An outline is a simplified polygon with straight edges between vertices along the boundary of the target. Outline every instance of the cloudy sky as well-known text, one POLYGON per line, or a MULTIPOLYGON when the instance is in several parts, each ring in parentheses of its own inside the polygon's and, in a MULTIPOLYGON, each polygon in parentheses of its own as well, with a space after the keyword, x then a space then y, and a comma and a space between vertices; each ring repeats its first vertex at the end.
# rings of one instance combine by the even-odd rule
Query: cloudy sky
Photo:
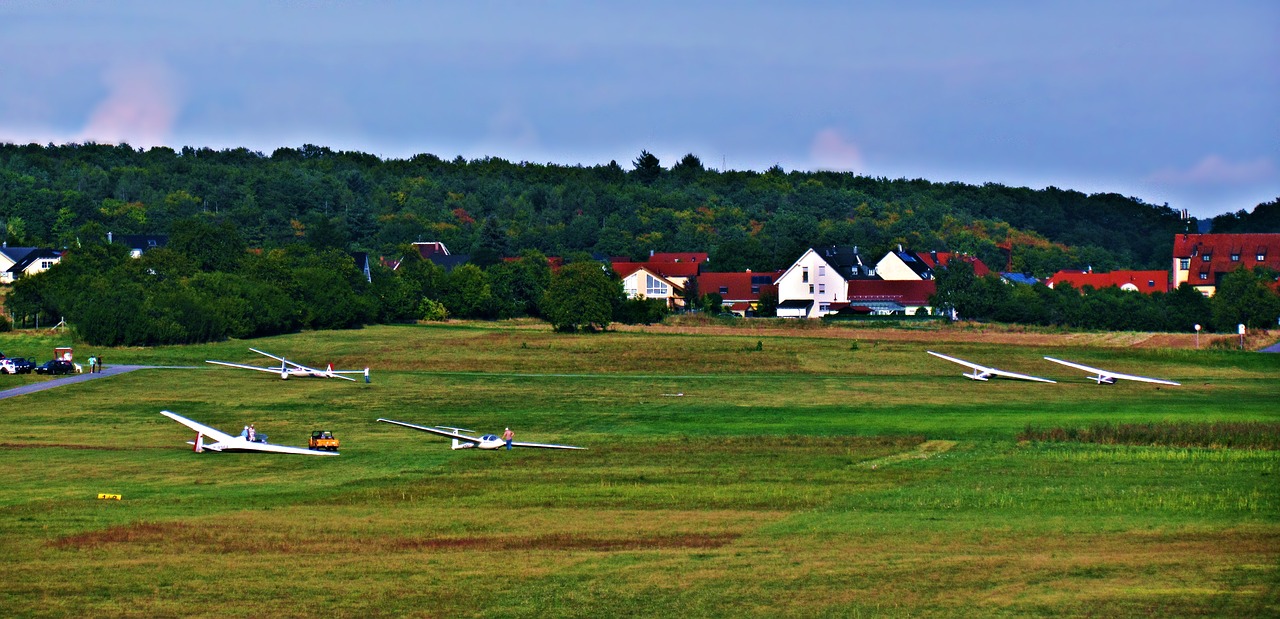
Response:
POLYGON ((1261 0, 896 2, 476 1, 462 3, 223 0, 212 2, 1 0, 0 16, 0 142, 85 142, 271 150, 308 143, 396 158, 418 153, 588 165, 616 160, 626 168, 646 148, 669 166, 690 151, 712 168, 838 169, 879 176, 1114 192, 1208 216, 1280 198, 1280 2, 1261 0))

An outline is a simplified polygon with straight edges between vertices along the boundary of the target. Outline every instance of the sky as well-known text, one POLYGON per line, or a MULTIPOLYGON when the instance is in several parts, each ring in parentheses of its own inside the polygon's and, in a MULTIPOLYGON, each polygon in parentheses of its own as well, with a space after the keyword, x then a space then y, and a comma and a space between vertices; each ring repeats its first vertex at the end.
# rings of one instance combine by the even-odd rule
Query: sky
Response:
POLYGON ((429 152, 447 159, 497 157, 519 162, 595 165, 615 160, 626 169, 646 149, 668 167, 690 152, 714 169, 844 170, 871 176, 1120 193, 1203 217, 1249 209, 1280 197, 1280 2, 1265 0, 990 1, 602 2, 569 1, 371 2, 224 0, 213 2, 0 0, 0 143, 85 142, 251 149, 270 154, 275 148, 313 144, 398 159, 429 152))

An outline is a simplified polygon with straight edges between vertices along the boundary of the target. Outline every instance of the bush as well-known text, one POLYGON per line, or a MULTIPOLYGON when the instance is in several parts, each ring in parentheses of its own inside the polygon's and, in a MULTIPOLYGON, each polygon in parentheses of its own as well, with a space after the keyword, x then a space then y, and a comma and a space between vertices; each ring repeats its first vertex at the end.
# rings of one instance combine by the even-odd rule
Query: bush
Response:
POLYGON ((423 298, 419 304, 418 310, 418 314, 423 320, 440 322, 448 319, 449 313, 446 307, 440 302, 427 298, 423 298))

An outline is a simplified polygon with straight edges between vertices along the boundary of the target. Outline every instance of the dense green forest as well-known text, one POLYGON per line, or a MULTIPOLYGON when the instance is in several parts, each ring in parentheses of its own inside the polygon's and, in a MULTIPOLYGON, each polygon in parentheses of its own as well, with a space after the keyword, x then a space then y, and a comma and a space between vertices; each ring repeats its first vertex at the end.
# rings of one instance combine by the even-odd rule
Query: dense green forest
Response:
POLYGON ((174 223, 198 216, 233 225, 250 248, 274 249, 301 242, 318 250, 341 249, 393 257, 404 243, 419 240, 443 240, 454 253, 470 253, 481 266, 531 248, 552 256, 580 252, 639 257, 651 251, 706 251, 713 271, 770 270, 788 266, 811 244, 859 245, 873 259, 898 244, 922 251, 945 250, 973 253, 996 268, 1004 268, 1008 256, 999 246, 1012 247, 1012 269, 1044 276, 1062 268, 1168 268, 1172 235, 1189 229, 1173 209, 1114 194, 1086 195, 1077 191, 876 178, 836 172, 714 171, 691 154, 668 166, 646 151, 626 165, 571 166, 509 162, 501 159, 447 160, 429 154, 386 160, 360 152, 337 152, 316 145, 279 149, 269 155, 244 149, 135 149, 127 145, 72 144, 55 146, 1 144, 0 149, 0 213, 5 241, 12 245, 69 247, 80 227, 93 222, 114 233, 171 233, 174 223))

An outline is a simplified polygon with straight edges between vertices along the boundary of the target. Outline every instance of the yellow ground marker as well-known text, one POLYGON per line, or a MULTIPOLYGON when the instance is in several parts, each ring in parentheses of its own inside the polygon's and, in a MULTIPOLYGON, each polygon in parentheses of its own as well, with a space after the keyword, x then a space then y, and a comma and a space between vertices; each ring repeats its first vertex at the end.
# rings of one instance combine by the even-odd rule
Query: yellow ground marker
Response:
POLYGON ((122 500, 122 495, 118 494, 99 493, 97 496, 98 499, 109 500, 122 500))

